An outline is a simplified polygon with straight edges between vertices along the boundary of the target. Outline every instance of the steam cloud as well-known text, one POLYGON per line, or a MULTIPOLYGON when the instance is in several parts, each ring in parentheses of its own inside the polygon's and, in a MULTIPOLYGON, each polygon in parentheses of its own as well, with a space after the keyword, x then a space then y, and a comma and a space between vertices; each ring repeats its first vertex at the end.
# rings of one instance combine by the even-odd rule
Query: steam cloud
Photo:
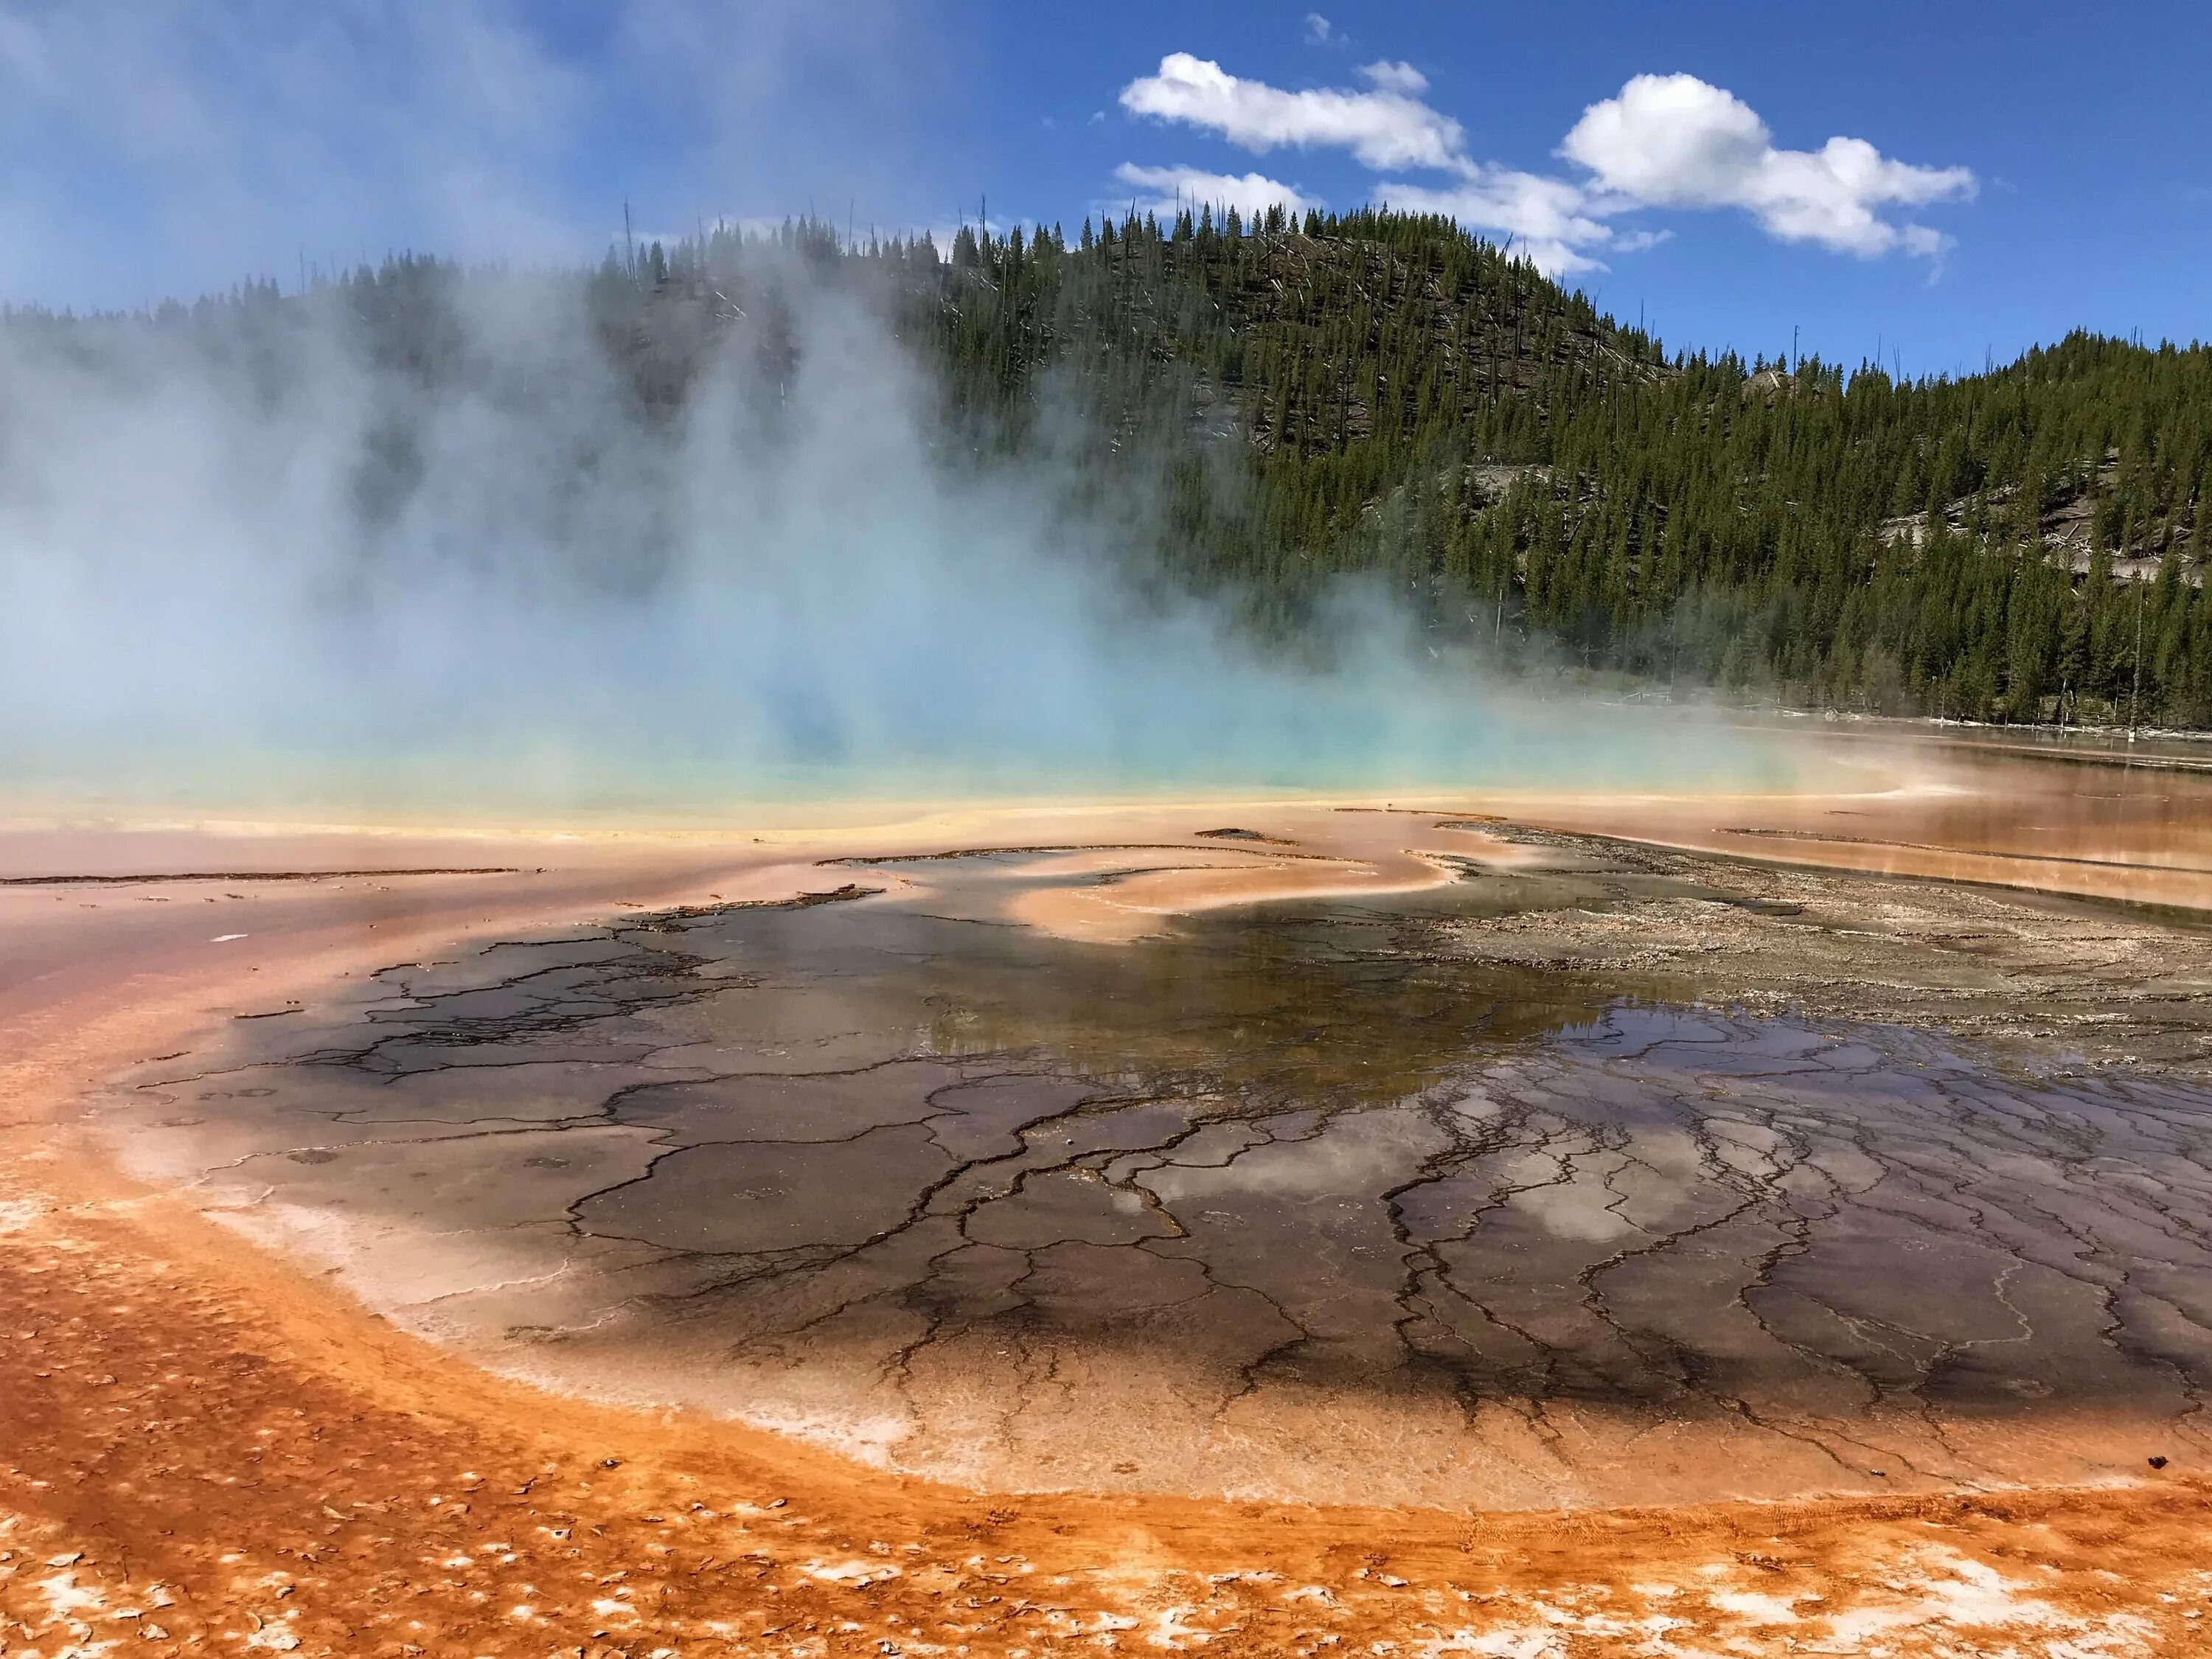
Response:
POLYGON ((442 343, 475 369, 442 392, 374 360, 338 306, 286 300, 281 349, 138 321, 0 330, 0 765, 34 797, 532 811, 714 809, 769 797, 857 793, 880 797, 1198 787, 1346 787, 1650 777, 1688 765, 1741 772, 1747 752, 1690 731, 1668 745, 1605 713, 1514 695, 1460 663, 1432 664, 1384 605, 1348 596, 1328 666, 1310 667, 1244 637, 1199 601, 1138 604, 1121 580, 1110 529, 1072 518, 1049 464, 1012 473, 948 464, 929 386, 861 299, 791 277, 796 366, 775 371, 732 338, 711 354, 672 425, 644 417, 591 338, 579 281, 517 276, 461 284, 457 337, 442 343))

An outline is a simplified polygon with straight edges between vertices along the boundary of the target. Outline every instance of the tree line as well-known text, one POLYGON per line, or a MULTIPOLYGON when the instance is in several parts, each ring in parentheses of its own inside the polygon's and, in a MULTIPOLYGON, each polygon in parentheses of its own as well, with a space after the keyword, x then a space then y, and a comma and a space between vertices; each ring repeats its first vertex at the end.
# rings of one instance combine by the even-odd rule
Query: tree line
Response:
MULTIPOLYGON (((1083 224, 853 240, 814 221, 611 251, 595 270, 532 277, 580 289, 590 350, 623 380, 642 423, 678 420, 713 350, 757 353, 768 386, 799 349, 794 283, 844 289, 886 316, 938 397, 948 465, 1053 465, 1072 512, 1115 522, 1140 580, 1219 596, 1288 648, 1325 622, 1328 592, 1346 576, 1386 584, 1431 634, 1537 668, 1559 665, 1826 707, 2008 721, 2212 725, 2212 621, 2201 578, 2212 547, 2212 351, 2076 334, 1979 374, 1898 380, 1878 365, 1674 351, 1444 218, 1384 210, 1246 216, 1206 207, 1083 224)), ((289 297, 265 283, 130 321, 249 345, 319 306, 350 319, 381 366, 429 381, 467 372, 461 292, 516 276, 412 257, 353 270, 289 297)), ((404 434, 392 434, 378 489, 404 489, 404 434)), ((78 320, 14 312, 5 326, 66 331, 78 320)))

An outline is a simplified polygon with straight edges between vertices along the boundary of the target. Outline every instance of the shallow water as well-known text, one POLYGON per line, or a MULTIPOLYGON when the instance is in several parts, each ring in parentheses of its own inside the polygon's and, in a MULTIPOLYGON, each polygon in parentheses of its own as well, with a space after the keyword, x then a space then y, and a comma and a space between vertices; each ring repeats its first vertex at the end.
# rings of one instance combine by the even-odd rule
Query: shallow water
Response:
MULTIPOLYGON (((2212 1095, 2015 1050, 2000 1057, 1890 1026, 1816 1024, 1696 1006, 1694 983, 1596 981, 1456 960, 1449 924, 1470 911, 1601 902, 1561 875, 1496 878, 1369 903, 1310 902, 1192 921, 1125 947, 1061 940, 1002 920, 1008 887, 1057 879, 1049 857, 1001 854, 939 862, 929 886, 871 896, 884 870, 848 866, 834 899, 654 918, 386 972, 354 1006, 246 1030, 234 1065, 141 1088, 119 1111, 134 1160, 198 1182, 245 1225, 332 1263, 370 1303, 504 1367, 568 1386, 726 1410, 902 1466, 1001 1486, 1124 1486, 1340 1499, 1530 1504, 2105 1476, 2196 1447, 2198 1391, 2212 1371, 2212 1095)), ((1695 894, 1689 883, 1627 873, 1609 889, 1695 894)))

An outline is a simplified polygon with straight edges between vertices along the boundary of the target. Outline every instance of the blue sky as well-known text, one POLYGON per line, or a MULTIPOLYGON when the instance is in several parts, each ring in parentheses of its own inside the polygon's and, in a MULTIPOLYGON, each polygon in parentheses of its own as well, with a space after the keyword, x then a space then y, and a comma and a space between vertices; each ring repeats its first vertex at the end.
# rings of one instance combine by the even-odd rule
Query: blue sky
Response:
POLYGON ((1671 345, 1778 353, 1791 343, 1851 363, 1880 350, 1910 373, 1972 368, 2078 325, 2185 340, 2204 335, 2212 256, 2212 15, 2200 4, 1978 3, 1486 4, 948 3, 948 0, 0 0, 0 301, 124 305, 328 262, 403 247, 526 260, 592 257, 619 231, 623 199, 648 230, 807 210, 888 228, 949 227, 988 194, 993 219, 1077 222, 1103 204, 1172 191, 1171 168, 1350 207, 1378 197, 1441 204, 1530 250, 1622 318, 1645 317, 1671 345))

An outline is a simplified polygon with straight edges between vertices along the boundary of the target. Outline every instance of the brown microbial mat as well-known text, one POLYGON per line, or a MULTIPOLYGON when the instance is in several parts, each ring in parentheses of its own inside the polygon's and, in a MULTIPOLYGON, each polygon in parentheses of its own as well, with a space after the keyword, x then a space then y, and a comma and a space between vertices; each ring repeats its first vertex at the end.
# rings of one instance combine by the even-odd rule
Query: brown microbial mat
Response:
POLYGON ((872 1462, 1003 1492, 1069 1489, 1498 1510, 2101 1481, 2203 1462, 2201 1395, 2212 1370, 2212 1093, 2189 1067, 2136 1056, 2160 1031, 2193 1050, 2196 1013, 2143 1017, 2153 982, 2206 957, 2192 929, 2118 910, 1616 848, 1490 822, 1457 828, 1407 817, 1440 885, 1184 915, 1112 945, 1020 920, 1210 859, 1296 860, 1297 836, 1206 824, 1200 847, 988 848, 825 864, 805 900, 671 909, 397 964, 324 1000, 236 1021, 225 1048, 150 1066, 105 1097, 98 1121, 135 1173, 182 1184, 234 1224, 319 1266, 392 1320, 513 1375, 620 1401, 684 1404, 808 1438, 872 1462), (2122 961, 2138 1018, 2111 1045, 2095 1009, 2037 991, 2039 965, 2078 991, 2122 961))

